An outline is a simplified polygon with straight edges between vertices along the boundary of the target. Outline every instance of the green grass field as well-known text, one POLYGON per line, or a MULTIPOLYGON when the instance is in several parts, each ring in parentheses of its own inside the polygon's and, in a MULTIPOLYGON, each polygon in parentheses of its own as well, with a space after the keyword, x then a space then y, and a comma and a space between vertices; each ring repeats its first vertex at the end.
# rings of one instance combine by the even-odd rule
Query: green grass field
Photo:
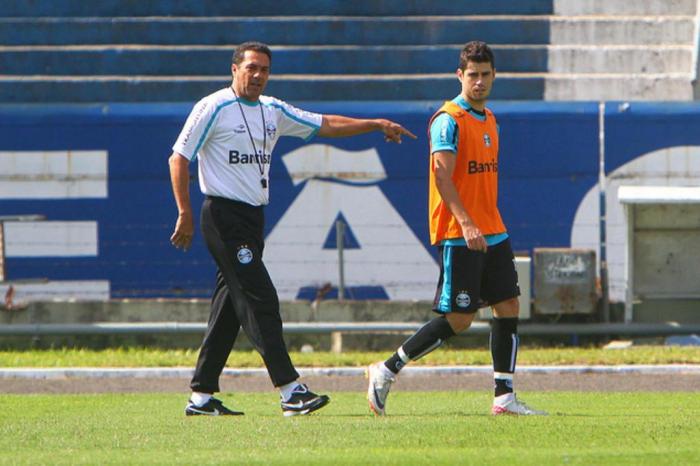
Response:
MULTIPOLYGON (((153 348, 116 348, 101 350, 77 349, 65 349, 22 351, 0 351, 0 367, 159 367, 194 366, 199 350, 168 350, 153 348)), ((594 347, 582 348, 521 348, 518 354, 518 365, 599 364, 605 365, 626 364, 700 364, 700 347, 635 346, 629 349, 609 350, 594 347)), ((299 367, 363 366, 389 356, 391 351, 381 352, 349 352, 338 354, 325 352, 307 353, 291 353, 292 359, 299 367)), ((488 349, 473 349, 467 350, 443 349, 417 361, 411 365, 491 365, 491 355, 488 349)), ((228 361, 228 367, 262 367, 261 357, 255 351, 233 351, 228 361)))
POLYGON ((241 393, 221 396, 233 406, 246 410, 246 416, 232 418, 184 417, 182 394, 76 395, 3 395, 0 399, 0 464, 197 464, 350 464, 379 465, 435 464, 580 465, 609 464, 647 465, 700 463, 700 397, 695 393, 528 393, 527 402, 550 411, 550 417, 493 417, 488 414, 490 399, 488 393, 462 392, 395 392, 389 400, 390 415, 382 419, 369 416, 363 393, 334 393, 330 406, 309 417, 283 418, 274 393, 241 393))
MULTIPOLYGON (((371 417, 363 393, 334 392, 330 406, 311 416, 283 419, 275 392, 271 392, 224 394, 220 397, 230 406, 244 410, 247 416, 232 418, 185 418, 182 394, 0 395, 0 465, 9 464, 198 464, 353 464, 370 465, 449 464, 570 465, 627 464, 631 465, 700 464, 700 397, 694 393, 528 392, 525 401, 552 414, 547 417, 491 417, 489 392, 393 392, 389 400, 387 418, 371 417)), ((197 351, 124 348, 103 350, 66 349, 0 352, 0 367, 151 367, 194 366, 197 351)), ((700 364, 700 348, 641 346, 623 350, 605 350, 598 348, 523 348, 519 355, 519 365, 596 364, 700 364)), ((296 366, 362 366, 387 356, 389 352, 377 353, 292 353, 296 366)), ((488 350, 450 350, 437 351, 415 363, 423 365, 491 365, 488 350)), ((263 367, 259 356, 253 352, 232 352, 228 367, 263 367)))

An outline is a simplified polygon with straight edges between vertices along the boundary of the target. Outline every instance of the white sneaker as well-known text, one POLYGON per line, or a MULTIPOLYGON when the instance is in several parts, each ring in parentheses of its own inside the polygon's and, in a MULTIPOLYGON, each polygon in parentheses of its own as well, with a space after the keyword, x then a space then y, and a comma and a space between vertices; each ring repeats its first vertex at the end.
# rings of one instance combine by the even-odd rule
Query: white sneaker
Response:
POLYGON ((515 393, 508 393, 494 398, 492 409, 492 415, 499 415, 505 414, 512 415, 540 415, 545 416, 549 414, 547 412, 531 408, 521 401, 517 399, 515 393))
POLYGON ((392 384, 396 380, 389 370, 384 366, 383 362, 378 362, 368 366, 366 376, 369 380, 367 396, 370 409, 375 415, 380 416, 385 415, 385 407, 387 398, 392 384))

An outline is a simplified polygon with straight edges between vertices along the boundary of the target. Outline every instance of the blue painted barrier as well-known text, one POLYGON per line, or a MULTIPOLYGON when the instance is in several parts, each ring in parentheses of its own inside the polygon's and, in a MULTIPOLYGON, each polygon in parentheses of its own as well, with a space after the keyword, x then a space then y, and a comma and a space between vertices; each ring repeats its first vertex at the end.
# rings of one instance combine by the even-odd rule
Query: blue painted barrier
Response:
MULTIPOLYGON (((668 147, 700 145, 700 116, 698 112, 698 101, 694 102, 628 102, 609 102, 606 106, 606 129, 608 133, 606 140, 606 169, 608 174, 641 154, 668 147)), ((694 170, 692 166, 675 167, 676 174, 694 170)))
MULTIPOLYGON (((193 103, 181 104, 121 104, 74 106, 0 106, 0 151, 108 151, 108 195, 103 198, 45 199, 3 199, 0 203, 0 215, 44 214, 48 221, 95 221, 98 226, 98 253, 91 257, 7 257, 7 275, 11 280, 44 277, 54 280, 108 280, 112 297, 208 296, 215 270, 198 233, 191 251, 185 254, 172 248, 168 242, 176 217, 166 158, 193 103)), ((500 189, 499 204, 516 250, 530 252, 535 247, 570 247, 574 218, 585 194, 596 185, 598 173, 598 116, 596 103, 492 102, 501 128, 500 189)), ((375 151, 386 176, 367 187, 378 203, 360 206, 370 213, 376 208, 388 209, 387 223, 370 224, 351 212, 342 212, 359 247, 346 252, 360 254, 349 265, 360 266, 368 273, 376 268, 396 266, 383 284, 388 297, 402 296, 400 289, 414 288, 429 297, 436 278, 430 272, 409 276, 405 255, 391 259, 364 256, 368 227, 382 249, 403 246, 424 262, 435 253, 427 238, 427 146, 426 123, 440 102, 316 102, 299 105, 313 111, 368 117, 380 115, 400 122, 420 137, 417 141, 407 140, 401 145, 385 144, 378 133, 346 139, 315 139, 310 144, 328 145, 330 151, 375 151)), ((302 287, 291 279, 304 280, 306 272, 297 271, 324 267, 313 262, 315 251, 333 258, 334 251, 322 246, 333 226, 330 217, 295 222, 284 215, 301 206, 312 213, 323 210, 324 198, 302 206, 313 183, 331 193, 340 186, 332 181, 310 179, 294 184, 284 160, 298 150, 312 147, 292 138, 283 138, 276 148, 271 175, 271 203, 266 210, 267 259, 274 265, 279 290, 289 296, 298 297, 302 287), (303 258, 280 262, 280 250, 301 252, 303 258), (293 236, 296 230, 309 238, 309 244, 279 241, 293 236), (304 228, 317 230, 322 239, 317 245, 304 228)), ((608 104, 608 171, 660 147, 700 144, 698 133, 690 130, 700 124, 700 104, 634 104, 622 113, 615 104, 608 104)), ((202 199, 195 182, 192 186, 193 204, 197 212, 202 199)), ((304 286, 317 287, 319 279, 315 278, 304 286)), ((350 283, 357 288, 377 283, 350 283)), ((331 272, 326 279, 335 283, 331 272)))

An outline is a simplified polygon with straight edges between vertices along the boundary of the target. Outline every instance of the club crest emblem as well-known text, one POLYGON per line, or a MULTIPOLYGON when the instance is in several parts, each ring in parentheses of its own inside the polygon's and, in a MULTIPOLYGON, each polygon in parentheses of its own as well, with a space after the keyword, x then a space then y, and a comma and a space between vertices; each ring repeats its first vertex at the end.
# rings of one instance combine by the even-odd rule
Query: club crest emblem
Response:
POLYGON ((271 140, 275 138, 277 129, 274 123, 272 122, 267 122, 266 127, 266 131, 267 135, 271 140))
POLYGON ((463 291, 462 291, 455 297, 455 301, 457 306, 461 308, 468 308, 471 302, 471 299, 467 292, 463 291))
POLYGON ((252 251, 246 246, 244 245, 240 247, 239 248, 237 254, 237 258, 240 263, 242 264, 246 264, 250 263, 253 259, 253 255, 252 251))
POLYGON ((485 147, 491 147, 491 141, 490 137, 486 132, 483 136, 485 147))

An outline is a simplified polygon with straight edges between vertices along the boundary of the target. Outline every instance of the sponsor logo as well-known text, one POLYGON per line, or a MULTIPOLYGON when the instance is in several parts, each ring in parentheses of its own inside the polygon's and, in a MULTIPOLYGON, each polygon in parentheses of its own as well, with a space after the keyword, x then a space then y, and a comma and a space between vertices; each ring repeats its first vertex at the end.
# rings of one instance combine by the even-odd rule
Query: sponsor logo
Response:
POLYGON ((308 392, 308 390, 306 386, 302 384, 300 384, 295 387, 292 393, 294 394, 295 393, 303 394, 308 392))
POLYGON ((491 147, 491 141, 490 137, 486 132, 483 136, 484 143, 485 147, 491 147))
POLYGON ((380 401, 380 394, 376 391, 378 390, 374 389, 374 400, 377 407, 381 410, 385 409, 384 408, 384 404, 380 401))
POLYGON ((207 415, 213 415, 215 416, 220 414, 219 410, 215 408, 214 407, 213 411, 207 411, 198 409, 194 407, 190 407, 189 410, 191 412, 207 415))
POLYGON ((194 129, 197 125, 207 107, 208 103, 205 101, 196 111, 189 125, 186 133, 182 143, 183 146, 187 144, 192 133, 194 129))
POLYGON ((239 262, 243 264, 247 264, 251 262, 253 259, 253 254, 252 252, 246 245, 239 247, 237 254, 237 258, 239 262))
POLYGON ((282 402, 282 405, 286 408, 294 409, 298 409, 303 408, 304 404, 304 402, 302 401, 295 402, 297 403, 282 402))
POLYGON ((455 297, 455 301, 457 306, 461 308, 468 308, 471 302, 471 298, 470 297, 466 291, 462 291, 455 297))
POLYGON ((448 143, 447 138, 448 125, 447 121, 443 121, 443 125, 441 126, 440 133, 440 142, 444 143, 448 143))
POLYGON ((229 164, 270 164, 271 158, 271 154, 251 154, 241 153, 236 150, 229 150, 229 164))
POLYGON ((474 174, 487 172, 491 172, 498 173, 498 163, 494 158, 492 161, 488 162, 481 163, 473 160, 468 162, 468 174, 474 174))
POLYGON ((247 132, 246 127, 242 124, 239 125, 233 129, 234 133, 238 134, 242 134, 247 132))
POLYGON ((268 137, 272 140, 275 138, 277 129, 274 123, 272 122, 268 122, 266 123, 266 127, 265 129, 268 137))

